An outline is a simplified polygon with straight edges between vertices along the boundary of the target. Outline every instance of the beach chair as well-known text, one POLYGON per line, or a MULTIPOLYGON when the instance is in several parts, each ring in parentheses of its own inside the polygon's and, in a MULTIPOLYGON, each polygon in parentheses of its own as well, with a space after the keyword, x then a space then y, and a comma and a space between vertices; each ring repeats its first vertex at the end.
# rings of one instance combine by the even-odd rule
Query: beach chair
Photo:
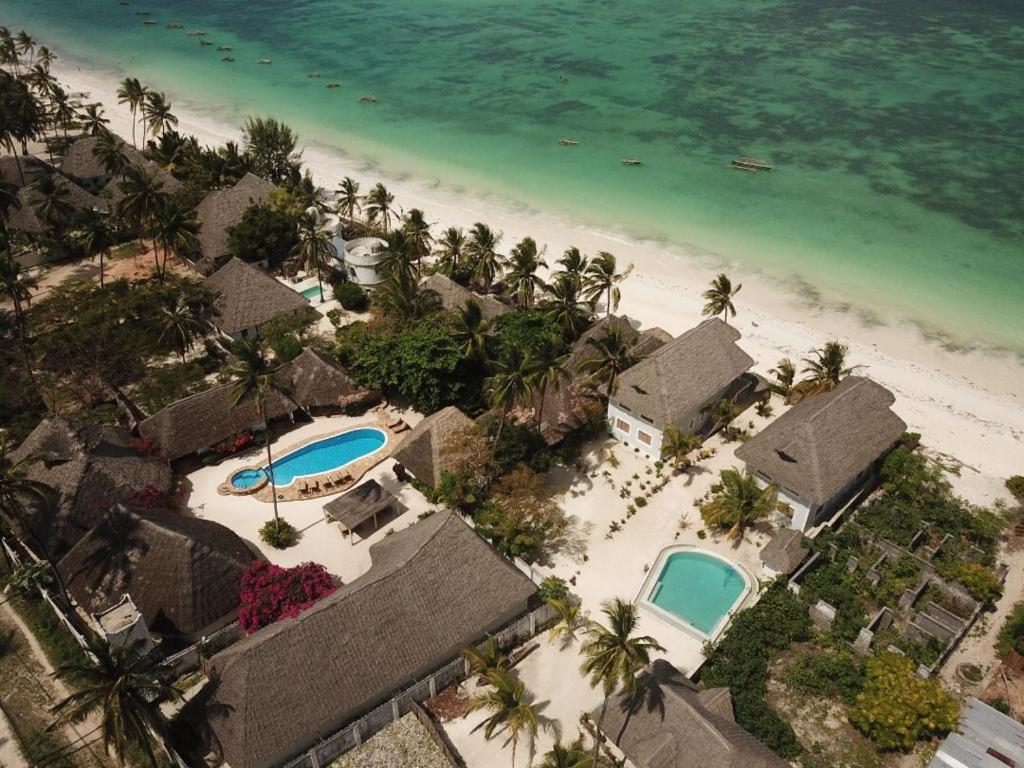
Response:
POLYGON ((324 489, 330 489, 334 487, 334 483, 332 478, 329 475, 324 481, 324 489))
POLYGON ((311 489, 310 493, 319 493, 321 490, 320 485, 318 480, 317 482, 315 482, 311 489))

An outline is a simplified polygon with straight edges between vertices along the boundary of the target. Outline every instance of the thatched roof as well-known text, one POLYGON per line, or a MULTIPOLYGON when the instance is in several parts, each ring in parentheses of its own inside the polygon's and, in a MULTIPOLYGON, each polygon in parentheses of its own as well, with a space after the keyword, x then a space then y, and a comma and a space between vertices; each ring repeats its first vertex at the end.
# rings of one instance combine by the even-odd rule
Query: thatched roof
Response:
MULTIPOLYGON (((728 688, 700 690, 666 660, 658 659, 638 677, 635 696, 621 691, 609 700, 602 725, 603 734, 617 745, 637 768, 789 768, 789 764, 780 758, 735 722, 728 688)), ((599 706, 592 714, 595 723, 600 715, 599 706)))
MULTIPOLYGON (((9 228, 30 235, 39 235, 54 228, 42 219, 35 210, 43 198, 35 183, 21 189, 18 193, 19 207, 9 209, 9 228)), ((110 209, 110 203, 90 193, 71 180, 57 173, 55 177, 56 184, 68 192, 68 202, 79 209, 91 210, 96 209, 106 211, 110 209)))
POLYGON ((733 382, 753 365, 754 360, 735 343, 740 337, 739 331, 717 318, 711 318, 658 348, 651 354, 624 372, 619 378, 615 397, 617 401, 661 426, 672 425, 698 411, 717 393, 733 382))
MULTIPOLYGON (((168 405, 139 424, 139 432, 142 437, 155 443, 164 458, 171 461, 205 450, 222 441, 254 427, 263 421, 252 400, 245 400, 236 407, 231 404, 231 384, 225 384, 189 396, 168 405)), ((266 407, 268 419, 276 419, 288 415, 300 406, 291 399, 273 390, 267 397, 266 407)))
POLYGON ((775 532, 766 546, 760 551, 759 556, 764 566, 778 574, 790 574, 801 564, 810 551, 803 534, 799 531, 791 528, 781 528, 775 532))
MULTIPOLYGON (((61 163, 61 172, 87 186, 96 180, 101 181, 101 186, 105 185, 104 193, 115 205, 124 196, 120 181, 110 182, 108 172, 95 156, 94 151, 99 139, 93 135, 77 139, 69 149, 61 163)), ((132 165, 140 166, 163 186, 163 192, 174 193, 180 190, 183 186, 181 182, 158 164, 146 158, 142 152, 130 145, 122 139, 118 138, 121 155, 132 165)))
POLYGON ((376 480, 370 479, 323 506, 325 514, 350 531, 370 519, 376 514, 394 507, 398 502, 397 498, 382 487, 376 480))
POLYGON ((289 396, 303 408, 313 408, 341 406, 364 401, 375 394, 356 383, 342 366, 335 361, 310 348, 306 348, 287 365, 283 375, 289 382, 289 396))
POLYGON ((47 163, 33 156, 19 156, 5 155, 0 158, 0 180, 14 186, 19 189, 34 183, 56 171, 47 163))
POLYGON ((129 594, 151 630, 162 634, 191 635, 227 617, 238 610, 240 581, 244 572, 259 556, 234 532, 218 523, 173 512, 150 510, 128 510, 116 506, 60 560, 58 567, 71 595, 87 612, 98 613, 116 605, 124 594, 129 594))
POLYGON ((232 258, 207 279, 208 285, 219 294, 215 304, 219 312, 214 322, 222 332, 229 335, 265 324, 279 317, 292 314, 309 306, 308 300, 258 267, 247 263, 237 258, 232 258))
POLYGON ((906 430, 906 423, 889 409, 896 399, 890 391, 866 377, 849 376, 830 392, 804 399, 737 450, 736 456, 774 483, 817 505, 824 505, 894 445, 906 430))
POLYGON ((536 589, 531 581, 492 549, 453 512, 440 512, 382 540, 369 548, 374 566, 366 573, 293 619, 282 620, 263 629, 212 657, 212 677, 216 683, 205 712, 224 759, 234 768, 263 768, 279 764, 440 665, 526 609, 536 589))
POLYGON ((150 485, 166 493, 172 486, 171 471, 164 463, 133 450, 131 436, 123 429, 83 424, 60 418, 48 418, 40 423, 10 457, 16 462, 30 456, 38 458, 29 471, 31 479, 48 484, 57 494, 56 507, 48 510, 33 504, 30 508, 31 524, 34 532, 47 546, 52 556, 59 557, 101 520, 114 503, 126 500, 131 493, 150 485))
POLYGON ((443 471, 452 468, 451 458, 445 456, 446 442, 451 435, 472 425, 473 421, 455 406, 449 406, 426 417, 409 432, 392 457, 404 465, 412 474, 422 481, 434 487, 440 482, 443 471))
POLYGON ((673 336, 660 327, 652 327, 641 332, 634 345, 631 351, 632 356, 636 359, 641 359, 651 354, 664 345, 673 340, 673 336))
POLYGON ((213 271, 217 260, 229 255, 228 236, 228 229, 241 223, 245 213, 252 204, 266 202, 277 188, 274 184, 251 173, 247 173, 235 185, 229 188, 211 191, 198 205, 196 212, 200 226, 198 237, 202 257, 197 264, 197 268, 206 275, 213 271))
POLYGON ((462 309, 472 300, 477 301, 481 306, 484 319, 493 320, 510 311, 511 307, 506 305, 491 295, 480 295, 457 283, 441 273, 435 273, 425 278, 421 283, 421 288, 435 291, 440 297, 441 303, 444 309, 454 312, 462 309))

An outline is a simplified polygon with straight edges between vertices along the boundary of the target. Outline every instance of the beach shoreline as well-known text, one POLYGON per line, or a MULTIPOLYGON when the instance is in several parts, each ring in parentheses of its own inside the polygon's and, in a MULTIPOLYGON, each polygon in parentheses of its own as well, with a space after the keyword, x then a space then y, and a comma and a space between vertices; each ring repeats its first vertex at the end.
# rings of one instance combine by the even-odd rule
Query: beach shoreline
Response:
MULTIPOLYGON (((872 310, 833 302, 789 277, 780 278, 746 268, 714 253, 602 231, 517 201, 403 173, 387 173, 376 163, 315 142, 303 143, 303 162, 319 185, 333 191, 344 176, 353 176, 365 190, 380 180, 387 186, 403 209, 423 208, 436 233, 450 225, 468 227, 480 220, 505 233, 501 245, 506 249, 528 234, 547 247, 546 259, 550 265, 571 244, 590 254, 603 250, 615 252, 621 264, 634 263, 635 271, 624 286, 620 311, 644 327, 659 326, 675 335, 701 320, 702 292, 715 272, 724 271, 745 287, 735 300, 739 314, 733 321, 743 335, 742 344, 757 361, 755 370, 763 374, 783 357, 798 360, 832 337, 850 346, 849 359, 896 394, 896 410, 933 450, 958 457, 966 466, 957 482, 960 490, 979 504, 1005 494, 1001 480, 1024 469, 1024 361, 1013 352, 951 343, 908 321, 884 319, 872 310)), ((116 100, 117 75, 91 70, 71 60, 60 60, 52 69, 70 92, 88 92, 88 101, 102 101, 112 130, 131 139, 131 113, 116 100)), ((174 98, 174 111, 180 122, 177 130, 211 146, 242 138, 240 130, 202 115, 202 106, 174 98)))

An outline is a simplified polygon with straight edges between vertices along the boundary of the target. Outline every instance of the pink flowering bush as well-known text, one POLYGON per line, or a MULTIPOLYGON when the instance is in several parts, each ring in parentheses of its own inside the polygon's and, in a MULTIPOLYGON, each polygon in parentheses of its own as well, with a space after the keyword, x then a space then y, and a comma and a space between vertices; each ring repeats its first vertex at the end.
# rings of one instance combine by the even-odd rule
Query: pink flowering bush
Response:
POLYGON ((322 565, 310 562, 304 563, 292 568, 283 568, 265 561, 255 561, 243 576, 241 581, 239 623, 243 631, 248 635, 283 618, 293 618, 336 589, 333 581, 322 565))
POLYGON ((152 484, 148 484, 140 489, 134 489, 127 496, 126 503, 130 508, 143 509, 173 509, 175 493, 166 493, 152 484))

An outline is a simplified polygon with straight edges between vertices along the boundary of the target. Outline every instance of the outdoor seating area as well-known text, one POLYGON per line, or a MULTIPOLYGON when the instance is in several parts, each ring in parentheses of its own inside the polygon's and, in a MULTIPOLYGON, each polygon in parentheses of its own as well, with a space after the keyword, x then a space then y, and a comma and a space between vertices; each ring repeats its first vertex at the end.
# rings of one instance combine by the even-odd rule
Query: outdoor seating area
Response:
POLYGON ((371 479, 323 506, 326 521, 336 523, 343 536, 348 538, 350 544, 355 545, 356 530, 372 520, 372 531, 378 530, 381 516, 386 515, 390 519, 401 514, 405 509, 396 497, 383 488, 376 480, 371 479))

